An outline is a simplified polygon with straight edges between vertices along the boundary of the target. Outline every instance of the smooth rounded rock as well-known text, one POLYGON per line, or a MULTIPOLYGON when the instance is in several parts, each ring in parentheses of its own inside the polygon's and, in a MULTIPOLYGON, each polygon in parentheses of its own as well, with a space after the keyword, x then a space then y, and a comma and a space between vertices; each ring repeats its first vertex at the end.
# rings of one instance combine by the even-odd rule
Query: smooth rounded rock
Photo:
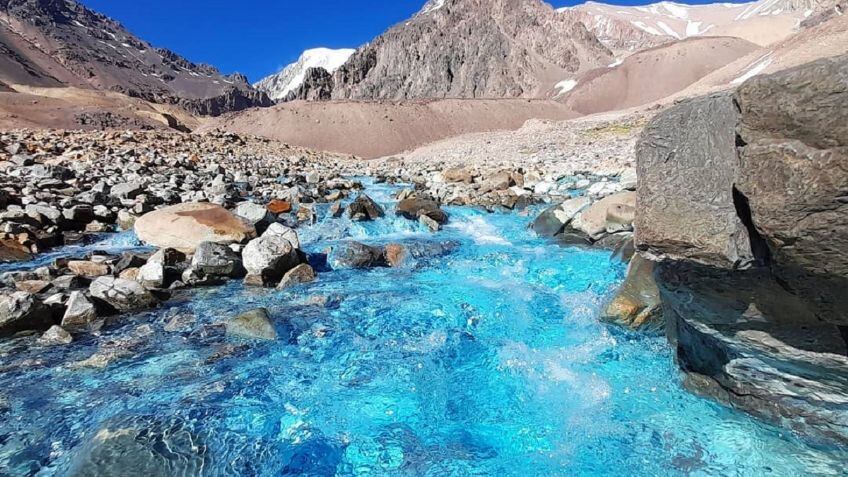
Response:
POLYGON ((207 203, 185 203, 150 212, 135 221, 135 231, 141 241, 160 248, 173 248, 188 254, 193 253, 199 244, 206 242, 212 242, 224 244, 239 243, 257 236, 255 228, 219 205, 207 203))

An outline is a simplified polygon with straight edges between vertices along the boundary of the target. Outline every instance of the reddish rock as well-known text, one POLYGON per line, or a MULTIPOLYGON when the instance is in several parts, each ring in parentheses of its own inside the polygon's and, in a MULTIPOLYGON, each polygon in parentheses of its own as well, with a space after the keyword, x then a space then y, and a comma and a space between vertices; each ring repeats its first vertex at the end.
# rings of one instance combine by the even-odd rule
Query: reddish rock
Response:
POLYGON ((292 211, 292 206, 289 202, 275 199, 267 204, 267 209, 270 213, 275 214, 279 214, 288 213, 292 211))

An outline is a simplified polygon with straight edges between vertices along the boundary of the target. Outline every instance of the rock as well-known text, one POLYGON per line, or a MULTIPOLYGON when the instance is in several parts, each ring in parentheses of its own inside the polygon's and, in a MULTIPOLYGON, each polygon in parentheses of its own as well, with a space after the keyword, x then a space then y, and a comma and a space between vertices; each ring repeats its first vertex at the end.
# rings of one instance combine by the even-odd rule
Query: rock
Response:
POLYGON ((473 176, 470 171, 465 168, 449 168, 451 169, 446 169, 441 172, 441 175, 445 182, 460 183, 471 184, 473 181, 473 176))
POLYGON ((316 275, 312 267, 307 264, 300 264, 289 271, 284 275, 277 287, 277 289, 281 290, 302 284, 308 283, 313 281, 316 279, 316 275))
POLYGON ((53 346, 67 345, 73 342, 73 337, 65 330, 61 326, 54 325, 49 329, 38 339, 37 343, 42 346, 48 347, 53 346))
POLYGON ((255 239, 248 243, 242 254, 243 264, 249 275, 260 277, 265 284, 278 282, 286 272, 297 266, 301 261, 296 249, 291 242, 281 236, 271 234, 255 239))
POLYGON ((571 199, 547 209, 539 215, 532 225, 532 229, 539 235, 543 237, 552 237, 563 232, 565 228, 579 212, 591 204, 591 200, 584 196, 571 199))
POLYGON ((635 168, 627 168, 620 174, 619 179, 619 183, 622 189, 626 191, 636 191, 638 184, 638 176, 637 172, 635 168))
POLYGON ((389 266, 395 268, 403 266, 409 257, 409 255, 405 247, 400 244, 390 244, 385 247, 384 255, 385 259, 389 266))
POLYGON ((280 223, 272 223, 263 234, 263 236, 279 236, 289 241, 295 249, 300 249, 300 245, 299 238, 296 231, 280 223))
POLYGON ((628 232, 633 230, 633 223, 635 219, 635 215, 636 211, 635 207, 627 204, 614 204, 608 208, 606 220, 606 234, 613 234, 621 232, 628 232))
POLYGON ((848 181, 848 125, 848 54, 748 80, 733 97, 723 94, 682 102, 659 115, 645 130, 637 150, 638 184, 637 247, 658 259, 656 275, 669 335, 689 389, 813 437, 848 444, 848 344, 845 333, 848 317, 848 209, 845 205, 845 185, 848 181))
POLYGON ((127 210, 122 209, 117 213, 117 217, 116 222, 118 226, 121 230, 131 230, 134 228, 135 222, 139 217, 135 214, 134 214, 127 210))
POLYGON ((597 201, 574 217, 570 225, 570 227, 585 234, 594 241, 603 237, 607 232, 607 220, 610 209, 619 206, 635 207, 636 193, 632 192, 622 192, 597 201))
POLYGON ((396 207, 396 214, 411 220, 417 220, 422 216, 426 216, 441 225, 448 223, 448 215, 442 210, 437 202, 430 200, 415 198, 409 198, 400 201, 396 207))
POLYGON ((26 292, 32 294, 39 294, 44 292, 48 290, 52 286, 51 282, 44 280, 23 280, 15 283, 15 288, 19 291, 26 292))
POLYGON ((143 184, 135 183, 120 183, 111 187, 111 191, 110 194, 115 197, 122 199, 134 199, 144 192, 143 184))
POLYGON ((174 266, 186 260, 186 255, 180 251, 170 248, 164 248, 159 250, 149 257, 146 263, 149 264, 153 263, 165 266, 174 266))
POLYGON ((242 313, 226 323, 227 333, 245 338, 261 340, 273 341, 278 339, 278 335, 266 309, 259 308, 242 313))
POLYGON ((243 220, 247 223, 257 228, 262 228, 273 222, 273 218, 268 210, 266 206, 259 205, 252 202, 242 202, 236 206, 234 211, 235 215, 243 220))
POLYGON ((163 287, 165 283, 165 269, 163 265, 152 260, 140 268, 136 277, 136 281, 140 283, 144 288, 151 289, 158 289, 163 287))
POLYGON ((364 221, 375 220, 384 216, 385 214, 383 208, 367 195, 363 193, 358 196, 347 208, 348 217, 356 221, 364 221))
POLYGON ((207 203, 184 203, 155 211, 140 217, 135 224, 135 231, 139 238, 146 243, 161 248, 173 248, 188 254, 192 254, 201 242, 212 242, 226 244, 243 242, 256 236, 256 229, 220 206, 207 203))
POLYGON ((206 456, 207 447, 188 422, 175 418, 168 420, 159 416, 134 416, 130 418, 113 419, 105 424, 75 451, 67 476, 74 477, 113 476, 130 474, 148 477, 162 477, 200 475, 211 465, 206 456))
POLYGON ((31 294, 24 292, 0 292, 0 337, 9 336, 21 331, 38 330, 45 330, 53 324, 53 318, 51 310, 31 294))
POLYGON ((637 215, 635 223, 637 248, 654 257, 695 261, 726 268, 746 268, 754 259, 747 230, 738 215, 733 190, 739 176, 735 134, 738 117, 732 98, 724 93, 683 102, 659 114, 645 129, 637 146, 637 169, 639 177, 637 215), (683 243, 697 246, 681 247, 683 243))
POLYGON ((426 226, 429 230, 433 232, 437 232, 441 230, 442 226, 439 222, 427 215, 421 215, 418 220, 422 225, 426 226))
POLYGON ((292 211, 292 206, 290 202, 276 199, 269 202, 266 207, 269 212, 275 215, 283 214, 288 213, 292 211))
POLYGON ((95 278, 111 274, 109 264, 91 261, 69 261, 67 266, 72 273, 78 276, 91 278, 95 278))
POLYGON ((626 279, 602 315, 602 319, 633 329, 656 331, 662 329, 665 324, 663 319, 658 287, 654 279, 654 263, 637 255, 630 262, 626 279))
POLYGON ((66 305, 66 309, 60 325, 65 329, 74 332, 86 330, 99 327, 97 312, 94 305, 90 302, 82 292, 76 291, 72 291, 66 305))
POLYGON ((119 278, 107 277, 99 277, 90 286, 90 292, 92 297, 103 302, 118 311, 123 312, 130 312, 150 308, 154 306, 158 303, 157 299, 137 282, 119 278))
POLYGON ((31 249, 25 245, 14 239, 9 239, 0 237, 0 263, 7 262, 14 262, 27 261, 32 260, 31 249))
POLYGON ((328 212, 329 216, 334 218, 338 218, 342 216, 344 212, 344 208, 341 201, 335 201, 330 207, 328 212))
POLYGON ((345 269, 366 268, 384 265, 382 250, 357 242, 349 241, 333 246, 331 251, 328 256, 328 262, 333 269, 345 269))
POLYGON ((212 242, 203 242, 197 248, 192 258, 191 265, 192 269, 200 272, 205 275, 214 276, 236 278, 243 276, 245 272, 241 257, 228 246, 212 242))

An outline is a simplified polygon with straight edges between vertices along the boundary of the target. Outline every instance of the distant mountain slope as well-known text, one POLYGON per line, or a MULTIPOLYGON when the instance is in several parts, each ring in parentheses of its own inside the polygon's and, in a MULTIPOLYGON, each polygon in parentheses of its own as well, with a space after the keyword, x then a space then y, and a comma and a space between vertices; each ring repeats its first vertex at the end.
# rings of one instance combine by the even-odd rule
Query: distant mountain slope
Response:
POLYGON ((270 100, 265 94, 255 91, 241 74, 224 76, 211 66, 195 64, 168 50, 156 48, 132 35, 120 24, 83 6, 74 0, 0 0, 0 80, 12 85, 45 86, 71 85, 119 92, 153 102, 179 105, 196 114, 215 115, 254 106, 270 106, 270 100))
MULTIPOLYGON (((430 0, 419 13, 410 19, 395 26, 355 52, 348 61, 334 73, 330 87, 333 99, 390 99, 397 100, 427 98, 491 98, 540 97, 563 77, 613 62, 612 55, 583 24, 560 14, 542 0, 430 0)), ((327 88, 327 81, 313 81, 322 88, 327 88)), ((308 90, 300 96, 309 97, 308 90)))
POLYGON ((704 77, 747 55, 763 49, 752 43, 738 38, 719 37, 689 38, 688 39, 637 52, 625 59, 620 65, 591 72, 583 76, 563 99, 570 108, 581 114, 588 114, 625 109, 648 104, 680 92, 704 77))
POLYGON ((338 49, 316 48, 304 51, 296 62, 290 64, 277 73, 261 80, 253 85, 257 90, 265 92, 273 100, 283 100, 292 92, 296 90, 304 81, 306 73, 309 68, 322 68, 330 73, 335 72, 340 66, 346 62, 355 51, 354 49, 338 49))
POLYGON ((607 46, 616 51, 634 51, 666 42, 698 36, 735 36, 763 46, 783 40, 797 30, 801 21, 814 13, 828 8, 834 0, 761 0, 751 3, 718 3, 702 5, 690 5, 671 2, 663 2, 642 6, 628 7, 592 2, 558 10, 580 20, 607 46))

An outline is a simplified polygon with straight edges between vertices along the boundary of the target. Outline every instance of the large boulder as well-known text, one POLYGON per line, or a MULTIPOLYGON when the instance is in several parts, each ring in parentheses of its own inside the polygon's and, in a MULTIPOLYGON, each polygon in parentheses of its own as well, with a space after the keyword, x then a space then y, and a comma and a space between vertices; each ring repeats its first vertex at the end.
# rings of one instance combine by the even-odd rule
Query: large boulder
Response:
POLYGON ((646 128, 637 150, 639 176, 636 239, 640 251, 661 260, 655 271, 668 331, 689 388, 801 432, 848 443, 848 293, 848 204, 845 200, 848 168, 848 54, 750 80, 732 96, 721 94, 680 103, 662 114, 646 128))
POLYGON ((20 331, 35 330, 45 330, 54 324, 51 310, 34 296, 28 293, 20 292, 3 292, 0 296, 0 337, 9 336, 20 331))
POLYGON ((158 302, 156 298, 138 282, 120 278, 110 277, 100 277, 91 283, 89 290, 92 297, 102 302, 120 312, 128 312, 146 309, 155 306, 158 302))
POLYGON ((188 254, 192 254, 200 243, 211 242, 225 244, 240 243, 255 237, 257 232, 252 225, 239 218, 219 205, 207 203, 183 203, 151 212, 137 219, 134 227, 139 238, 146 243, 161 248, 173 248, 188 254))
POLYGON ((249 277, 260 279, 263 284, 277 283, 285 273, 300 264, 300 257, 297 250, 290 241, 279 235, 270 234, 253 240, 246 245, 242 253, 243 263, 249 277))
POLYGON ((696 261, 725 268, 744 268, 754 261, 748 233, 737 213, 732 186, 740 175, 734 132, 738 122, 738 116, 730 94, 720 94, 686 101, 658 115, 644 130, 637 146, 638 197, 636 205, 638 212, 635 223, 637 248, 654 257, 696 261))
POLYGON ((750 223, 755 229, 754 252, 771 265, 778 278, 797 294, 809 297, 811 301, 829 305, 818 309, 824 320, 844 326, 848 324, 848 240, 848 86, 848 55, 823 60, 778 74, 755 78, 740 87, 734 98, 741 112, 738 134, 740 174, 736 181, 737 195, 750 223))

